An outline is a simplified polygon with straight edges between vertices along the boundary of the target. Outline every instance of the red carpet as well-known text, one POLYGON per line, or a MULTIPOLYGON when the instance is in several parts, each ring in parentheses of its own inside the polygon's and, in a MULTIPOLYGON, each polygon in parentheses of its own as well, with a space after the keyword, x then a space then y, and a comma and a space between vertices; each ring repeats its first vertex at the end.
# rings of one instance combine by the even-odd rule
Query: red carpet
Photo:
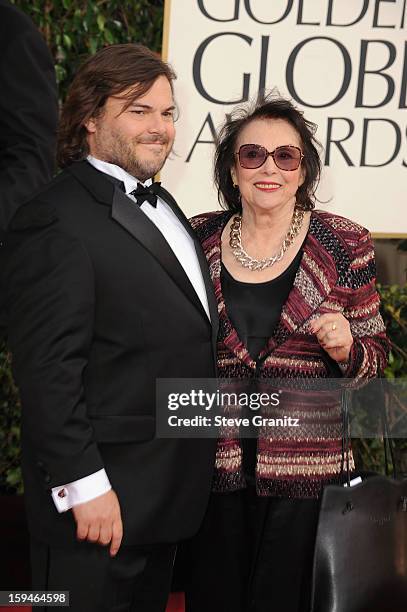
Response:
MULTIPOLYGON (((166 612, 184 612, 184 597, 183 593, 173 593, 170 597, 167 608, 166 612)), ((32 607, 8 607, 0 606, 0 610, 10 612, 32 612, 32 607)))
POLYGON ((167 608, 166 612, 184 612, 185 608, 184 603, 184 594, 182 593, 173 593, 170 597, 167 608))

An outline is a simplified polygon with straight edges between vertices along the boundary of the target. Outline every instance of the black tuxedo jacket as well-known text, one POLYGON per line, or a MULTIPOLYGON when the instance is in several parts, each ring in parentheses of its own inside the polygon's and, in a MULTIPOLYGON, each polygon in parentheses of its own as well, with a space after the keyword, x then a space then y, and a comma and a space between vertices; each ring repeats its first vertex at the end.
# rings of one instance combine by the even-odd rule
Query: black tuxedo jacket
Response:
POLYGON ((217 309, 205 258, 188 222, 173 200, 168 202, 194 239, 207 291, 212 320, 212 326, 186 274, 160 232, 146 216, 109 177, 85 162, 78 162, 64 171, 35 199, 21 207, 14 219, 2 254, 1 275, 15 378, 21 394, 22 414, 23 468, 28 518, 32 535, 55 544, 74 540, 74 520, 71 512, 58 514, 50 494, 51 487, 69 483, 104 467, 121 504, 125 543, 140 544, 175 541, 190 536, 198 529, 208 500, 214 461, 215 441, 155 439, 155 378, 213 377, 217 318, 217 309))
POLYGON ((33 196, 34 191, 46 184, 52 177, 55 167, 55 144, 58 113, 57 92, 53 60, 45 42, 30 18, 6 0, 0 0, 0 234, 4 231, 19 205, 33 196))

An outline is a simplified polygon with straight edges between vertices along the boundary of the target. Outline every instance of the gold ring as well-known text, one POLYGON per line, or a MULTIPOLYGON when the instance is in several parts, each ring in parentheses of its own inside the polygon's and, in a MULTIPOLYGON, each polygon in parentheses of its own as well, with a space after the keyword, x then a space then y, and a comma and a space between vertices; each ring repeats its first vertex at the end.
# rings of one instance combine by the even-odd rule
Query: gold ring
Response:
POLYGON ((332 331, 335 331, 337 326, 336 327, 336 323, 333 323, 332 326, 332 331))

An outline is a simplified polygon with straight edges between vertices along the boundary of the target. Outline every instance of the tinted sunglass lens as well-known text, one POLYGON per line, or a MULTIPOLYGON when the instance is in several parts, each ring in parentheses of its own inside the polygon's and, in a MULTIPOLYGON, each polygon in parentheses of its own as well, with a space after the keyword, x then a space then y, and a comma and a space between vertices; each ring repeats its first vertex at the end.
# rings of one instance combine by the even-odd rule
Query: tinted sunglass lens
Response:
POLYGON ((299 167, 301 160, 301 154, 300 150, 295 147, 278 147, 274 153, 274 157, 276 165, 281 169, 286 170, 295 170, 299 167))
POLYGON ((247 145, 243 145, 239 151, 239 158, 240 164, 243 168, 252 169, 260 167, 264 162, 266 158, 267 154, 266 150, 262 146, 247 145))

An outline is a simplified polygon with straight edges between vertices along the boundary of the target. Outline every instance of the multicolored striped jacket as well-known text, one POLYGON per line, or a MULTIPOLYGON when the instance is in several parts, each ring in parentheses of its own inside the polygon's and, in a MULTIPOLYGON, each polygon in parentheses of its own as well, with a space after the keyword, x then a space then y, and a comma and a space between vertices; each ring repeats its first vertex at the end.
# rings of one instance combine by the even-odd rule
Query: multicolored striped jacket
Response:
MULTIPOLYGON (((220 323, 218 341, 218 369, 220 378, 269 380, 274 379, 326 379, 333 375, 329 358, 308 328, 309 322, 324 313, 341 312, 349 321, 354 340, 348 364, 342 374, 347 378, 368 378, 380 375, 386 366, 389 346, 379 308, 380 299, 375 287, 375 263, 373 246, 368 231, 350 220, 324 211, 312 211, 308 235, 303 245, 303 255, 291 290, 273 334, 257 361, 253 360, 230 321, 222 293, 221 278, 221 234, 232 213, 228 212, 203 213, 190 220, 201 242, 206 255, 217 299, 220 323)), ((325 484, 337 481, 342 468, 342 423, 339 403, 301 401, 300 394, 294 395, 274 415, 296 416, 301 424, 299 428, 281 428, 277 431, 260 427, 257 445, 256 483, 258 495, 297 497, 317 497, 325 484)), ((242 466, 242 450, 238 435, 221 437, 218 443, 214 484, 214 491, 232 491, 246 486, 242 466)))

